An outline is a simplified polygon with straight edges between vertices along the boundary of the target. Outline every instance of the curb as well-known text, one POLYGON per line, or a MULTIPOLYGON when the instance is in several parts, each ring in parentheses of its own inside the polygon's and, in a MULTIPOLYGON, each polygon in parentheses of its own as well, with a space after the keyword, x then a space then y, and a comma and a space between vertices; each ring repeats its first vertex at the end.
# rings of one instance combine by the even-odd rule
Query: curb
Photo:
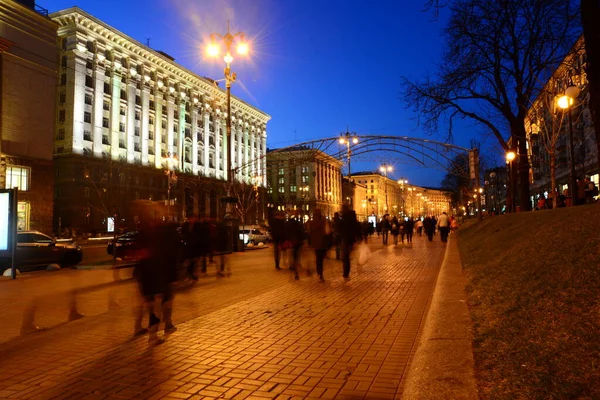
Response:
POLYGON ((431 303, 417 348, 410 366, 402 398, 407 400, 440 398, 474 400, 479 398, 474 373, 474 360, 472 348, 472 322, 468 310, 465 289, 465 279, 462 272, 462 266, 455 237, 449 237, 445 256, 438 277, 431 303))

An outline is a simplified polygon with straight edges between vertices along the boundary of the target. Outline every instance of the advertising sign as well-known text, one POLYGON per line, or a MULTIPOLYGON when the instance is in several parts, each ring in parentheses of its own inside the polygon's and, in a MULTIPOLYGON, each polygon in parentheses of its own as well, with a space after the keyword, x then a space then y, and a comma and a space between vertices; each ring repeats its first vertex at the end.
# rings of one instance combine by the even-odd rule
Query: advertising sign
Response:
POLYGON ((10 196, 9 192, 0 192, 0 251, 10 251, 9 247, 10 243, 9 239, 12 231, 10 221, 10 196))
POLYGON ((114 232, 114 219, 115 218, 111 217, 107 219, 107 232, 111 232, 110 233, 114 232))

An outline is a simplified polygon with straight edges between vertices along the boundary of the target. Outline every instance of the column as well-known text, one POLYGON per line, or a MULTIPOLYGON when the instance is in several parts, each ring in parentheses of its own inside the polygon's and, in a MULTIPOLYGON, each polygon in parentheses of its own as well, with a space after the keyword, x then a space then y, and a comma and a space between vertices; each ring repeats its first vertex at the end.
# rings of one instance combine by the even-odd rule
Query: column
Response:
POLYGON ((115 62, 114 69, 111 75, 112 86, 111 89, 111 110, 110 133, 111 138, 110 142, 111 144, 111 159, 118 160, 120 151, 119 148, 119 136, 120 108, 121 104, 120 99, 121 75, 119 71, 121 63, 115 62))
POLYGON ((162 149, 162 118, 163 102, 162 93, 159 88, 157 84, 155 85, 154 92, 155 115, 154 134, 155 168, 160 169, 162 168, 162 157, 161 153, 162 149))
MULTIPOLYGON (((238 167, 244 165, 243 158, 243 119, 238 119, 236 124, 237 126, 236 133, 237 141, 236 139, 237 145, 237 153, 236 160, 238 167)), ((238 179, 241 179, 243 171, 241 168, 238 173, 238 179)))
POLYGON ((86 55, 76 50, 73 51, 74 77, 73 119, 73 141, 72 145, 74 154, 83 154, 83 149, 84 116, 85 98, 86 61, 86 55))
POLYGON ((209 111, 204 112, 204 134, 203 138, 204 144, 204 168, 203 175, 208 177, 209 173, 210 163, 209 165, 210 156, 209 135, 210 137, 209 126, 209 111))
POLYGON ((136 92, 136 80, 131 76, 127 78, 127 96, 126 129, 127 163, 134 163, 134 148, 135 126, 135 116, 136 106, 135 102, 136 92))
POLYGON ((261 175, 263 179, 262 183, 264 187, 267 187, 266 176, 267 169, 266 150, 266 132, 265 134, 262 138, 262 150, 260 155, 261 157, 261 175))
MULTIPOLYGON (((215 147, 215 177, 219 180, 219 176, 221 157, 224 160, 225 153, 223 151, 223 157, 221 154, 224 141, 222 137, 221 128, 221 121, 218 114, 215 113, 214 118, 214 125, 215 147)), ((222 179, 226 180, 227 178, 226 176, 222 179)))
POLYGON ((92 127, 93 153, 95 157, 102 157, 103 147, 102 141, 103 131, 103 120, 104 84, 105 70, 104 66, 96 62, 94 70, 95 82, 93 106, 92 127))
POLYGON ((183 100, 179 100, 178 105, 179 115, 178 122, 178 131, 176 132, 177 148, 176 152, 178 156, 179 166, 183 169, 185 157, 184 151, 185 149, 184 145, 185 135, 185 124, 186 102, 183 100))
POLYGON ((249 175, 251 167, 251 156, 252 158, 250 144, 251 137, 250 126, 246 123, 244 127, 243 145, 244 147, 244 162, 245 168, 243 174, 242 179, 249 175))
MULTIPOLYGON (((141 115, 140 132, 140 143, 141 157, 142 165, 147 166, 148 164, 148 156, 149 134, 149 125, 150 111, 149 107, 150 95, 149 87, 145 83, 142 85, 141 96, 141 115)), ((157 121, 155 117, 155 125, 157 121)))
POLYGON ((167 106, 167 132, 166 136, 167 140, 167 151, 170 155, 174 154, 173 144, 174 130, 174 114, 175 106, 173 97, 169 94, 167 101, 166 108, 167 106))
MULTIPOLYGON (((198 110, 196 106, 192 106, 191 111, 191 121, 192 143, 192 172, 194 175, 198 175, 199 168, 198 163, 198 135, 200 130, 198 126, 198 110)), ((197 215, 197 211, 195 208, 195 212, 197 215)))
POLYGON ((248 176, 252 177, 253 175, 254 177, 256 169, 255 160, 255 133, 253 127, 251 127, 249 134, 249 160, 251 164, 250 165, 248 171, 248 176))

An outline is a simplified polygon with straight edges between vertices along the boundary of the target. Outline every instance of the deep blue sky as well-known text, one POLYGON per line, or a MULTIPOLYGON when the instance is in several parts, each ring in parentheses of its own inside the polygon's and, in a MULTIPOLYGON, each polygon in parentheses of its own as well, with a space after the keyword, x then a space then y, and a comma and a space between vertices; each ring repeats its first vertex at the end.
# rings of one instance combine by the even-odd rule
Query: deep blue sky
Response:
MULTIPOLYGON (((53 12, 75 5, 140 42, 150 41, 150 46, 174 56, 177 62, 202 76, 222 78, 223 62, 208 61, 201 52, 203 38, 212 32, 224 33, 229 19, 233 31, 243 31, 253 39, 251 60, 235 59, 231 67, 239 76, 232 90, 234 94, 273 116, 267 127, 269 148, 283 147, 308 140, 336 136, 347 128, 359 134, 378 134, 420 137, 437 140, 442 137, 424 135, 416 126, 412 111, 406 109, 400 98, 400 76, 416 78, 433 71, 442 51, 443 40, 440 34, 445 22, 445 15, 432 22, 432 14, 422 11, 424 0, 228 0, 125 0, 78 0, 38 0, 39 4, 53 12)), ((374 154, 371 162, 352 163, 353 170, 375 170, 382 161, 396 164, 392 177, 407 177, 411 183, 437 187, 444 173, 410 166, 374 154)), ((456 144, 469 148, 469 138, 459 133, 455 139, 456 144)))

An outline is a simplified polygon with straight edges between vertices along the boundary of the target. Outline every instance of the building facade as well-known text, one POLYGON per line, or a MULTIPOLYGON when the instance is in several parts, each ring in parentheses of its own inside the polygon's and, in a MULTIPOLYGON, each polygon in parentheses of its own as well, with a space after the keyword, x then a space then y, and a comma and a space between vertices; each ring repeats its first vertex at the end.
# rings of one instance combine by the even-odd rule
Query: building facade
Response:
POLYGON ((232 96, 231 101, 231 144, 227 143, 226 125, 227 113, 226 93, 214 81, 199 76, 175 63, 172 57, 143 45, 78 8, 71 8, 49 15, 58 25, 59 71, 54 152, 56 162, 55 221, 57 230, 66 227, 88 230, 103 230, 107 223, 107 215, 124 214, 122 208, 129 200, 142 199, 157 201, 165 205, 164 212, 169 219, 179 219, 197 215, 220 216, 222 206, 217 198, 223 195, 229 156, 236 180, 250 183, 260 179, 260 186, 266 187, 266 125, 270 118, 267 114, 232 96), (96 169, 92 175, 86 165, 96 169))
MULTIPOLYGON (((530 162, 530 184, 535 195, 544 194, 547 198, 551 188, 551 179, 554 174, 558 192, 562 193, 569 186, 571 165, 574 164, 576 179, 582 179, 587 176, 598 185, 599 181, 598 158, 594 128, 590 113, 586 71, 587 62, 583 36, 581 36, 561 64, 554 72, 528 111, 525 122, 527 134, 528 154, 530 162), (565 94, 567 87, 576 86, 580 92, 576 98, 570 100, 570 108, 563 110, 558 105, 558 99, 565 94), (571 142, 574 146, 571 153, 571 142)), ((530 200, 535 204, 534 195, 530 200)))
POLYGON ((47 17, 45 10, 36 7, 33 1, 0 0, 0 187, 5 188, 18 188, 18 216, 17 229, 22 230, 33 229, 52 234, 53 192, 53 151, 55 100, 55 93, 57 74, 56 23, 47 17))
POLYGON ((331 218, 335 212, 339 212, 343 201, 342 186, 342 174, 341 170, 343 163, 339 160, 319 150, 299 147, 289 149, 268 151, 267 155, 268 207, 270 212, 276 211, 299 212, 305 220, 309 219, 315 209, 321 210, 324 216, 331 218))

